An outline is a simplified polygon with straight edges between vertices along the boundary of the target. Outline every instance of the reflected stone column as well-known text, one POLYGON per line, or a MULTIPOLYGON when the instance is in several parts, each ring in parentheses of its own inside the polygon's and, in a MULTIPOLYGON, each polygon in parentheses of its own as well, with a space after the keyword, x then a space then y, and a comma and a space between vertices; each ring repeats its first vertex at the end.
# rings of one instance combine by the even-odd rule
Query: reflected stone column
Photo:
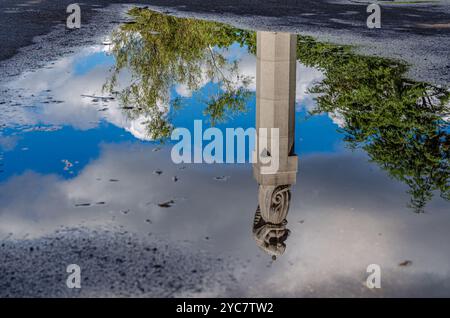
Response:
POLYGON ((254 157, 253 174, 259 186, 258 207, 255 216, 253 234, 257 243, 263 250, 274 258, 283 253, 286 247, 284 242, 290 233, 286 226, 286 220, 291 196, 290 186, 296 182, 298 160, 294 152, 295 124, 296 52, 297 36, 289 33, 257 32, 257 60, 256 83, 256 128, 257 134, 254 157), (272 150, 273 141, 270 132, 270 128, 279 128, 279 166, 277 170, 264 169, 264 165, 260 162, 258 154, 271 157, 277 152, 272 150), (261 135, 259 129, 264 127, 268 131, 267 144, 261 135), (264 149, 259 149, 260 139, 264 140, 262 144, 268 146, 264 149))

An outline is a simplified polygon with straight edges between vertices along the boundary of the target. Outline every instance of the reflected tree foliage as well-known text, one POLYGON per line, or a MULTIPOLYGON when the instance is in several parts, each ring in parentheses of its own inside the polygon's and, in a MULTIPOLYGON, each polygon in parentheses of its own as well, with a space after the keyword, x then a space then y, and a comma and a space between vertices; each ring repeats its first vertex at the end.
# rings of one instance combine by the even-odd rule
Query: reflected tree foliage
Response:
POLYGON ((326 77, 309 91, 318 95, 316 108, 312 113, 329 112, 342 119, 341 131, 345 134, 345 140, 351 148, 363 148, 371 159, 388 172, 390 176, 403 182, 408 185, 411 198, 409 205, 417 212, 424 212, 427 202, 431 200, 434 192, 439 192, 442 198, 450 200, 449 173, 450 138, 449 133, 449 90, 405 79, 406 65, 387 59, 357 55, 351 52, 351 48, 316 42, 311 37, 299 36, 297 52, 299 60, 306 65, 321 69, 326 77))
POLYGON ((182 85, 190 92, 195 92, 207 83, 212 82, 217 85, 208 86, 207 96, 202 96, 201 101, 205 103, 204 113, 209 116, 212 125, 225 120, 227 115, 245 110, 246 101, 251 95, 248 87, 252 79, 239 74, 239 61, 227 59, 225 53, 228 47, 235 42, 244 43, 247 36, 252 33, 218 23, 184 18, 178 18, 139 8, 133 8, 129 12, 133 22, 122 25, 112 36, 112 53, 116 61, 111 76, 103 88, 117 95, 125 111, 130 119, 144 117, 149 137, 153 139, 163 139, 169 136, 173 128, 171 124, 170 111, 182 106, 182 98, 171 98, 171 89, 175 84, 182 85), (122 88, 120 81, 120 73, 125 73, 132 77, 122 88))
MULTIPOLYGON (((450 142, 449 131, 449 105, 450 95, 448 89, 406 79, 407 65, 387 59, 357 55, 348 47, 318 42, 307 36, 298 36, 297 58, 304 64, 324 71, 325 78, 309 91, 316 94, 317 105, 312 114, 327 112, 342 119, 340 131, 345 135, 344 139, 351 148, 361 148, 368 154, 371 160, 388 172, 390 176, 405 183, 411 196, 410 206, 417 212, 424 212, 426 205, 436 192, 446 200, 450 200, 449 169, 450 142)), ((130 119, 144 117, 149 136, 154 139, 161 139, 170 135, 172 128, 170 114, 182 105, 182 98, 171 98, 170 92, 175 84, 182 85, 190 92, 196 92, 208 82, 217 83, 208 87, 206 95, 199 97, 205 106, 204 112, 209 118, 212 125, 226 120, 228 114, 244 111, 247 99, 252 95, 248 89, 252 79, 240 75, 238 62, 226 58, 226 48, 235 43, 245 45, 250 53, 256 54, 256 33, 209 21, 173 17, 145 9, 133 8, 129 13, 134 21, 120 27, 113 35, 112 52, 116 61, 111 77, 104 88, 117 95, 130 119), (119 83, 120 72, 130 73, 131 80, 123 88, 119 83)))

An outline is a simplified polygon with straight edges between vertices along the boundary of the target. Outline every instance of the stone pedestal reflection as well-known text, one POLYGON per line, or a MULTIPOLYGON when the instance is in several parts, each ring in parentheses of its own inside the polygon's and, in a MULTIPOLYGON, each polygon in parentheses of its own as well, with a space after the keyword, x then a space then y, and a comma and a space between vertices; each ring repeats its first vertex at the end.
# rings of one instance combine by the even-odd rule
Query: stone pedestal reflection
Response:
POLYGON ((290 186, 296 182, 298 159, 294 152, 295 124, 296 55, 296 42, 297 36, 289 33, 257 32, 256 122, 257 140, 254 156, 261 155, 271 157, 278 155, 279 164, 276 170, 272 169, 264 169, 264 165, 259 160, 255 160, 253 166, 253 174, 259 186, 258 207, 255 216, 253 234, 258 245, 266 252, 274 257, 282 254, 286 248, 285 241, 290 233, 286 226, 286 220, 291 196, 290 186), (279 138, 271 134, 271 128, 278 128, 279 138), (267 136, 260 134, 260 128, 266 128, 267 136), (278 151, 272 148, 278 140, 278 151), (261 144, 266 146, 261 149, 261 144))

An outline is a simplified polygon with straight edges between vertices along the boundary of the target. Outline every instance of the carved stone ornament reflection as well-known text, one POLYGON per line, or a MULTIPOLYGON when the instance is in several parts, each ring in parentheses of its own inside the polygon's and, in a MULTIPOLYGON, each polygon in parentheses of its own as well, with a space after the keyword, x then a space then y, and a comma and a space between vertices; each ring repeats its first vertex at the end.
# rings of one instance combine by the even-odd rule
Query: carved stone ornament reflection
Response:
POLYGON ((285 242, 290 233, 290 230, 286 228, 287 222, 286 218, 288 213, 291 195, 290 190, 290 186, 286 185, 280 186, 265 186, 261 185, 259 188, 259 205, 256 211, 253 228, 253 236, 259 247, 274 258, 283 254, 286 248, 285 242))

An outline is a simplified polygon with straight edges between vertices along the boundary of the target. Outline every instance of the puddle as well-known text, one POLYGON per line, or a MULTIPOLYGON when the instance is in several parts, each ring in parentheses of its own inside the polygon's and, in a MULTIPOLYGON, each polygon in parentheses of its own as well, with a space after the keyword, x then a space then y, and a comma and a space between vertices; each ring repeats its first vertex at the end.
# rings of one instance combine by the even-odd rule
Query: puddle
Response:
MULTIPOLYGON (((0 103, 0 237, 24 244, 55 239, 54 232, 62 229, 118 229, 139 236, 141 241, 138 250, 161 240, 169 247, 188 244, 181 249, 191 259, 200 252, 227 267, 231 281, 219 283, 227 289, 177 289, 180 295, 285 296, 366 296, 449 295, 450 254, 442 242, 450 242, 449 137, 449 93, 447 89, 405 79, 406 65, 385 59, 355 55, 350 48, 318 42, 309 37, 284 33, 254 32, 212 22, 171 17, 147 10, 133 9, 130 13, 135 22, 121 25, 103 42, 68 55, 41 69, 27 73, 4 87, 0 103), (175 164, 170 157, 174 142, 169 139, 173 129, 183 127, 194 135, 194 120, 202 120, 204 129, 213 126, 226 135, 226 128, 277 127, 282 135, 279 173, 265 174, 259 165, 250 163, 251 152, 244 153, 245 164, 175 164), (379 264, 383 269, 383 289, 374 292, 364 287, 368 264, 379 264)), ((129 294, 149 293, 145 279, 137 286, 121 286, 129 294)), ((114 258, 120 250, 115 242, 102 253, 114 246, 114 258)), ((175 271, 166 274, 176 276, 177 266, 167 266, 175 271)), ((165 295, 161 288, 150 296, 165 295)), ((18 261, 12 264, 20 270, 24 265, 18 261)), ((224 158, 235 149, 225 149, 224 158)), ((168 263, 178 260, 164 256, 168 263)), ((96 290, 88 284, 87 293, 96 290)), ((65 257, 62 249, 56 257, 65 257)))

